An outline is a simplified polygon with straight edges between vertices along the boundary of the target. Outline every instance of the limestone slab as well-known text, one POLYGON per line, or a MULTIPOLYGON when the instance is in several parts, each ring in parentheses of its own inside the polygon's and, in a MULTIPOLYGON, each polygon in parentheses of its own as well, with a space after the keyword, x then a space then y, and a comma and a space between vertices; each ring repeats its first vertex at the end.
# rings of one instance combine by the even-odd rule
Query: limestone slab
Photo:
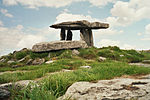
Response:
POLYGON ((35 52, 44 52, 56 50, 68 49, 81 48, 87 48, 88 47, 86 43, 84 42, 86 41, 54 41, 52 42, 44 42, 35 44, 32 48, 32 51, 35 52))

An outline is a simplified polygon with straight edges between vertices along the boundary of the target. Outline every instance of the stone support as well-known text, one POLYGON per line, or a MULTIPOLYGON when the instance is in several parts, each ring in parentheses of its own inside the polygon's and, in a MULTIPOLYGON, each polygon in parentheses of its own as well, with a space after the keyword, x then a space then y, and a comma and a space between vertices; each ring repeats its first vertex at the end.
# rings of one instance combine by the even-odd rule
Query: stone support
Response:
POLYGON ((66 38, 65 29, 61 28, 60 36, 60 40, 65 40, 66 38))
POLYGON ((88 46, 93 46, 93 35, 91 29, 81 29, 80 32, 80 39, 81 41, 85 41, 86 42, 88 46))
POLYGON ((67 34, 67 39, 65 40, 72 40, 72 37, 73 35, 70 29, 69 31, 68 29, 67 34))

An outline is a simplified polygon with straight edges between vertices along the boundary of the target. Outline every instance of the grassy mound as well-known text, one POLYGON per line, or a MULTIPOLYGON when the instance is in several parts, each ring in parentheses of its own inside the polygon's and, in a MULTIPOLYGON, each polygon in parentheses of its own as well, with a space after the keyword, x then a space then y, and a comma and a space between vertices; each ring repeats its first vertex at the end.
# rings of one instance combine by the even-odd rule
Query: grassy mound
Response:
POLYGON ((77 49, 79 52, 79 54, 74 55, 72 50, 62 50, 53 52, 39 53, 35 53, 29 50, 25 49, 10 54, 6 56, 0 58, 1 62, 2 60, 4 61, 0 63, 0 72, 5 72, 7 73, 5 73, 0 75, 0 84, 5 83, 11 82, 15 82, 21 80, 38 80, 36 79, 41 78, 38 82, 39 84, 31 84, 27 87, 23 89, 21 89, 15 88, 11 90, 11 99, 14 100, 56 100, 58 97, 63 95, 66 91, 69 86, 76 82, 81 81, 97 82, 98 80, 111 79, 115 77, 119 77, 123 75, 141 75, 150 74, 150 68, 136 66, 130 65, 127 63, 132 63, 141 62, 144 60, 150 60, 150 52, 145 51, 127 50, 122 50, 119 48, 115 46, 116 47, 93 48, 95 47, 84 49, 77 49), (29 59, 33 59, 34 60, 39 58, 40 60, 40 58, 45 59, 45 61, 51 60, 55 60, 52 64, 47 64, 43 63, 42 65, 26 65, 26 64, 29 59), (82 66, 91 66, 91 69, 84 69, 79 67, 82 66), (13 65, 18 65, 18 64, 22 65, 22 67, 14 68, 10 67, 13 65), (98 57, 105 57, 106 59, 107 60, 101 62, 98 57), (60 72, 63 69, 72 70, 74 71, 66 72, 60 72), (24 59, 25 60, 21 62, 17 62, 22 59, 24 59), (6 72, 6 71, 15 71, 12 73, 6 72), (12 60, 15 62, 11 63, 7 63, 12 60), (59 72, 59 73, 52 74, 50 73, 55 73, 53 72, 59 72))

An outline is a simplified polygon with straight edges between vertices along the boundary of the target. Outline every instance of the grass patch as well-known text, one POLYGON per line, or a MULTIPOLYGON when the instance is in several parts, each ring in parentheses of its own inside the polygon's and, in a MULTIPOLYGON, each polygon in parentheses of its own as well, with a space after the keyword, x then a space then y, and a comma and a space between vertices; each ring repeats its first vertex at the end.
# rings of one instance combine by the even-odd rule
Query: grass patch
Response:
MULTIPOLYGON (((44 89, 42 93, 40 94, 47 93, 52 93, 53 95, 52 97, 58 98, 58 97, 63 95, 65 93, 69 86, 71 86, 73 83, 81 81, 85 81, 96 82, 98 80, 111 79, 115 77, 119 77, 123 75, 132 75, 145 74, 149 74, 150 72, 150 68, 140 67, 135 66, 131 66, 126 63, 110 61, 108 61, 101 63, 95 62, 91 64, 92 68, 93 69, 79 69, 73 72, 69 72, 56 74, 50 75, 49 78, 44 79, 41 81, 39 82, 42 84, 40 88, 35 88, 38 89, 34 92, 30 88, 30 92, 27 94, 33 95, 40 90, 41 90, 41 88, 44 89)), ((22 94, 22 97, 26 98, 26 95, 22 94)), ((38 98, 40 98, 44 95, 39 95, 36 97, 41 96, 38 98)), ((24 92, 27 92, 27 90, 24 90, 24 92)), ((28 98, 33 98, 29 96, 28 96, 28 98)), ((50 100, 48 99, 50 98, 46 99, 44 100, 50 100)))

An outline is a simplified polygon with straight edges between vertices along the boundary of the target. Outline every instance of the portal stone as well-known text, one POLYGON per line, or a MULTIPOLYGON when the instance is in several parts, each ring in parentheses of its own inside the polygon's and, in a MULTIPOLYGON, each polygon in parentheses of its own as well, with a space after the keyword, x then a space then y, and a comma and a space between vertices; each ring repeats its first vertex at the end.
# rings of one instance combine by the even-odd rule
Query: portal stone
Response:
POLYGON ((72 34, 71 30, 68 30, 67 35, 67 39, 65 40, 72 40, 72 38, 73 34, 72 34))
POLYGON ((65 31, 65 29, 61 28, 60 37, 61 39, 59 40, 65 40, 66 36, 65 31))
POLYGON ((91 29, 81 29, 80 32, 80 39, 81 41, 85 41, 86 42, 88 46, 93 46, 93 35, 91 29))

